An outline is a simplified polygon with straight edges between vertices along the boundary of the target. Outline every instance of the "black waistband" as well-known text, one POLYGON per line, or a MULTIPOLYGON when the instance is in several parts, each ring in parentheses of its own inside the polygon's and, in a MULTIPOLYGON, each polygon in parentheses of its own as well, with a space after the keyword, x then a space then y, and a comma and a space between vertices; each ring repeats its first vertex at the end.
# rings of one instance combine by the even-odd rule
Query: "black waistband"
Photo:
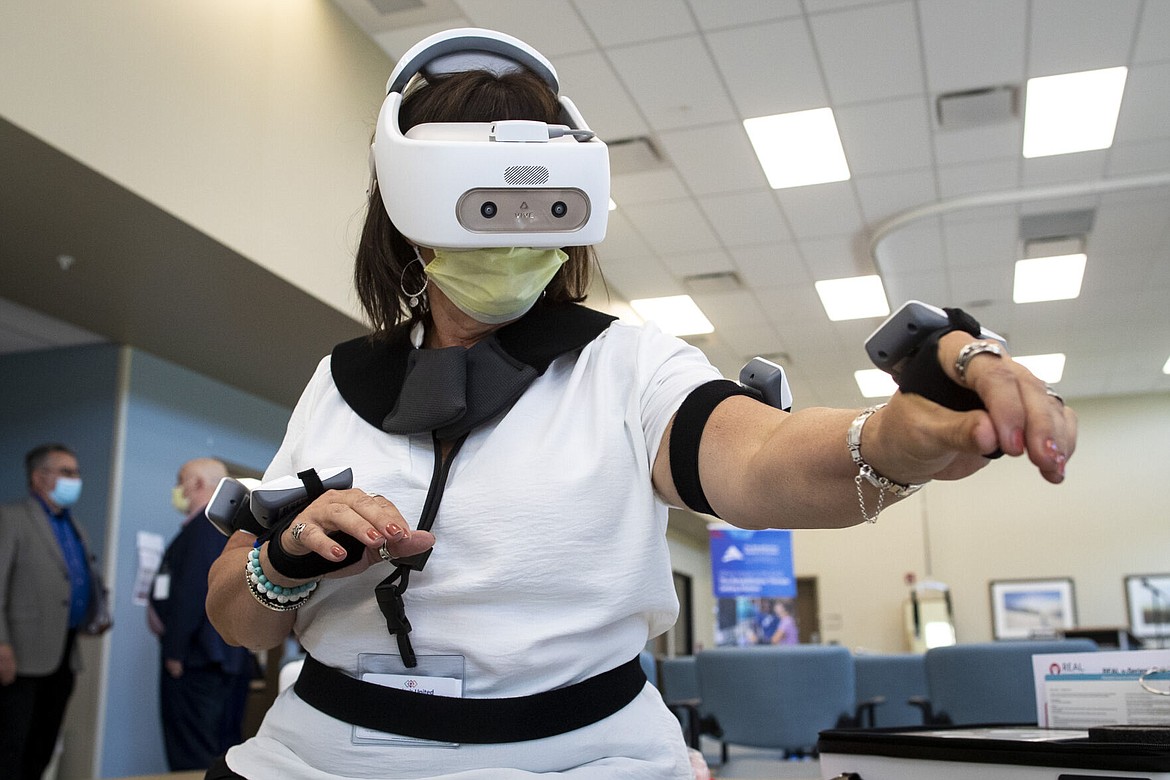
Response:
POLYGON ((360 681, 308 656, 293 689, 301 699, 323 713, 352 724, 394 734, 422 739, 469 744, 508 743, 544 738, 581 728, 611 715, 630 703, 644 687, 646 678, 637 657, 611 670, 566 687, 527 696, 507 698, 460 698, 418 694, 360 681))

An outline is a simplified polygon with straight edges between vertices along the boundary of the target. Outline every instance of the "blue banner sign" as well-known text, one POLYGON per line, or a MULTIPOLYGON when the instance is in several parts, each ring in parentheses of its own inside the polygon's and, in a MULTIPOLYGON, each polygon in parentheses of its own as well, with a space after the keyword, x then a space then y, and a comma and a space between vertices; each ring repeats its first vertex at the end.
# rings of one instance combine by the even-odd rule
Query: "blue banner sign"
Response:
POLYGON ((715 598, 756 597, 792 598, 797 594, 793 567, 791 537, 791 531, 771 529, 753 531, 731 528, 714 528, 709 530, 713 586, 715 598))

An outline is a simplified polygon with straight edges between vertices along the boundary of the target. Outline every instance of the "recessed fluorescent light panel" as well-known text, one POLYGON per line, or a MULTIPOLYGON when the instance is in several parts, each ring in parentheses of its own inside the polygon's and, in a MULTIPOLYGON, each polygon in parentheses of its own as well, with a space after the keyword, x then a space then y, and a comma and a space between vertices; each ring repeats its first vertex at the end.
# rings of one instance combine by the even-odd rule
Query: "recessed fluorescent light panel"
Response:
POLYGON ((880 276, 866 276, 817 281, 815 287, 830 321, 839 321, 875 317, 883 317, 889 315, 889 307, 880 276))
POLYGON ((1047 384, 1057 384, 1062 378, 1066 357, 1064 353, 1054 353, 1028 356, 1012 356, 1013 360, 1023 365, 1032 373, 1047 384))
POLYGON ((1025 159, 1109 148, 1112 143, 1127 73, 1127 67, 1103 69, 1029 79, 1027 83, 1023 152, 1025 159))
POLYGON ((1162 369, 1162 373, 1170 375, 1170 358, 1168 358, 1162 369))
POLYGON ((1015 303, 1076 299, 1080 292, 1086 260, 1086 255, 1082 253, 1062 256, 1017 260, 1015 267, 1013 298, 1015 303))
POLYGON ((848 180, 850 175, 832 110, 828 108, 810 110, 745 119, 743 124, 771 187, 777 189, 848 180))
POLYGON ((706 334, 714 331, 714 327, 697 306, 689 295, 680 295, 655 298, 630 300, 630 305, 644 321, 653 321, 666 333, 677 336, 706 334))
POLYGON ((612 211, 617 209, 617 204, 611 197, 608 202, 608 211, 612 211))
POLYGON ((854 371, 855 380, 863 397, 870 398, 888 397, 894 394, 898 387, 892 376, 877 368, 854 371))

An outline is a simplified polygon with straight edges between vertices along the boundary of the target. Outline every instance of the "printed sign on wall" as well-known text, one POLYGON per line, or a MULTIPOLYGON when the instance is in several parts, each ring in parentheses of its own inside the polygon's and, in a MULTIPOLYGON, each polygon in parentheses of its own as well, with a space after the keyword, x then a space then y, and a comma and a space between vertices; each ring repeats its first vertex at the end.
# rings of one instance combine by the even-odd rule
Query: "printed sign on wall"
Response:
POLYGON ((711 528, 709 532, 713 587, 716 598, 758 597, 791 598, 797 594, 793 569, 791 531, 771 529, 754 531, 731 528, 711 528))

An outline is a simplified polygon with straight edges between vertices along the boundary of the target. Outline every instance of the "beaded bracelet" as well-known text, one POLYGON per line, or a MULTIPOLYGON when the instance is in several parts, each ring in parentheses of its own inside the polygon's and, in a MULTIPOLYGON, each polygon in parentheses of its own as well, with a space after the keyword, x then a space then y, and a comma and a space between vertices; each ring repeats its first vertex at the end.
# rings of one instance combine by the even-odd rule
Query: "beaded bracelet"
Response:
POLYGON ((264 573, 260 561, 259 549, 253 548, 249 553, 245 571, 245 576, 250 592, 257 601, 267 608, 276 611, 288 611, 297 609, 304 605, 318 586, 318 581, 313 581, 291 588, 277 585, 269 580, 264 573))

